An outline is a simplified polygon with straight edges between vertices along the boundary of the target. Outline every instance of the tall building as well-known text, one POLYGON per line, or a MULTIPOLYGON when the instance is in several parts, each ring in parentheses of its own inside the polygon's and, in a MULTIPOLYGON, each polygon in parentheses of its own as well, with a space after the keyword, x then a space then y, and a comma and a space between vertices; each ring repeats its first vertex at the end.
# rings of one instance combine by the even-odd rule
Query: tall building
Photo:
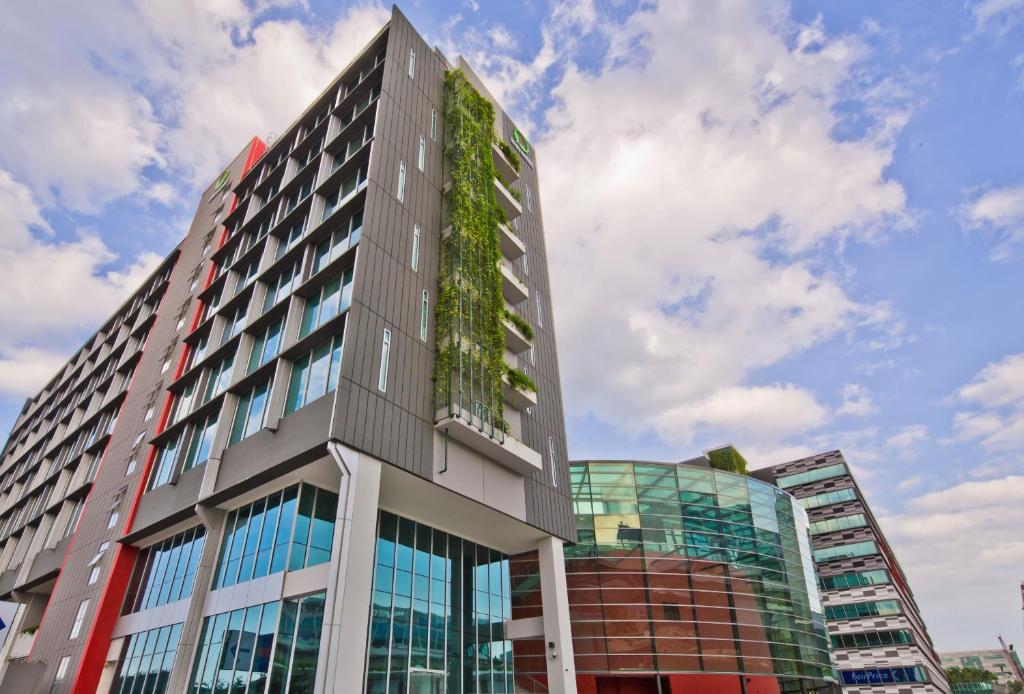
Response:
POLYGON ((996 681, 1001 684, 1008 684, 1014 682, 1024 683, 1022 675, 1023 666, 1018 655, 1012 645, 1006 648, 982 650, 947 652, 939 653, 941 664, 944 669, 956 667, 981 669, 991 673, 996 676, 996 681))
POLYGON ((755 476, 772 482, 799 499, 809 516, 814 559, 819 575, 835 663, 847 694, 897 694, 923 692, 950 693, 949 686, 906 577, 840 451, 833 451, 752 472, 755 476))
POLYGON ((0 690, 27 692, 512 692, 512 635, 544 642, 542 677, 552 692, 573 691, 574 677, 562 545, 576 537, 534 150, 467 65, 430 48, 396 8, 390 21, 280 137, 268 145, 255 138, 204 192, 190 229, 177 248, 37 395, 26 402, 0 458, 0 598, 20 602, 0 690), (539 619, 512 621, 509 557, 527 552, 538 555, 539 619))
MULTIPOLYGON (((704 456, 676 464, 635 461, 578 461, 571 463, 572 488, 579 530, 579 543, 566 552, 566 572, 579 694, 761 694, 838 692, 807 533, 807 515, 794 497, 770 484, 736 472, 712 468, 712 460, 704 456)), ((528 617, 541 614, 537 563, 526 556, 512 558, 513 617, 528 617)), ((543 647, 516 643, 516 673, 544 672, 543 647)))

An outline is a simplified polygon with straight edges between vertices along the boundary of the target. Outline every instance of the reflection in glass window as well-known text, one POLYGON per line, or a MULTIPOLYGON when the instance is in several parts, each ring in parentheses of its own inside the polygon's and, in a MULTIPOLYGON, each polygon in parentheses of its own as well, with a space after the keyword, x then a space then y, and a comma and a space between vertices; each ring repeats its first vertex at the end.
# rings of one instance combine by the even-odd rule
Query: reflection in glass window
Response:
POLYGON ((309 403, 335 390, 339 378, 343 340, 343 333, 339 333, 318 345, 308 353, 299 357, 293 362, 285 409, 285 415, 289 414, 309 403))
POLYGON ((271 279, 264 300, 262 308, 262 314, 291 294, 301 281, 301 261, 297 260, 271 279))
POLYGON ((284 323, 284 317, 269 326, 255 336, 247 367, 247 373, 251 373, 277 356, 280 347, 284 323))
POLYGON ((300 338, 307 335, 339 314, 347 310, 351 302, 353 269, 349 267, 342 274, 329 281, 305 301, 300 328, 300 338))
POLYGON ((318 244, 314 252, 313 269, 311 274, 315 275, 357 243, 361 235, 363 213, 361 209, 335 230, 330 237, 318 244))
POLYGON ((330 560, 338 498, 337 494, 308 484, 292 486, 228 513, 225 532, 213 585, 214 590, 286 570, 293 571, 324 563, 330 560))
POLYGON ((366 692, 410 692, 410 681, 422 670, 445 671, 450 692, 514 692, 511 641, 504 639, 504 624, 512 617, 509 558, 497 551, 384 511, 379 519, 373 586, 366 692))
POLYGON ((321 219, 325 220, 335 212, 338 208, 342 206, 358 192, 366 187, 367 175, 367 165, 365 164, 342 183, 338 190, 327 197, 323 214, 321 219))
POLYGON ((115 678, 109 691, 119 694, 162 694, 167 691, 168 682, 178 646, 183 624, 178 623, 130 635, 118 662, 115 678))
POLYGON ((140 551, 129 583, 122 614, 128 614, 185 599, 191 595, 196 574, 205 542, 206 533, 204 526, 197 526, 140 551))
POLYGON ((325 593, 263 604, 206 617, 202 629, 189 690, 190 694, 213 692, 243 691, 256 692, 313 692, 317 660, 323 622, 325 593))
POLYGON ((239 398, 229 441, 230 446, 253 434, 260 430, 263 426, 270 395, 272 381, 270 379, 256 385, 239 398))

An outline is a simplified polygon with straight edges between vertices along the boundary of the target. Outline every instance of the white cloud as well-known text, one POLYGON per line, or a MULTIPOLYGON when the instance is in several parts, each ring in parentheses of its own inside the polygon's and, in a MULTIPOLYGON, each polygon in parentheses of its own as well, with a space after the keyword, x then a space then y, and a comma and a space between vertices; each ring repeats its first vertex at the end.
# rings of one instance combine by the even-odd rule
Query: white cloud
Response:
POLYGON ((975 4, 972 10, 977 29, 984 29, 996 20, 1012 24, 1016 19, 1016 13, 1024 9, 1024 0, 982 0, 975 4))
POLYGON ((859 140, 834 138, 837 100, 867 98, 846 88, 868 50, 856 36, 829 37, 820 22, 794 27, 785 4, 676 2, 642 6, 623 24, 611 24, 587 2, 562 5, 544 29, 541 49, 527 62, 471 44, 465 54, 487 75, 489 89, 527 114, 547 78, 558 72, 538 144, 548 246, 561 352, 575 356, 562 364, 569 408, 635 431, 652 426, 665 441, 689 441, 694 435, 749 437, 745 445, 779 449, 783 437, 818 427, 828 417, 811 392, 790 384, 757 384, 755 373, 829 339, 863 329, 878 335, 882 348, 892 347, 899 326, 887 304, 864 304, 849 296, 828 268, 829 248, 851 238, 876 239, 882 227, 907 223, 904 191, 883 173, 892 160, 893 140, 906 115, 892 108, 876 109, 877 121, 859 140), (599 69, 583 71, 573 63, 574 49, 587 31, 607 41, 609 53, 599 69), (742 417, 724 417, 725 403, 739 407, 742 417))
POLYGON ((861 384, 845 384, 841 392, 842 402, 835 412, 836 416, 851 416, 862 417, 875 413, 877 410, 870 391, 861 384))
POLYGON ((973 410, 965 410, 955 413, 952 421, 954 435, 943 442, 950 443, 979 440, 984 447, 994 451, 1007 451, 1024 450, 1024 353, 1010 355, 981 369, 970 382, 958 389, 953 399, 963 405, 973 406, 973 410))
POLYGON ((91 6, 60 0, 56 4, 22 3, 8 11, 0 28, 0 62, 20 67, 0 74, 0 128, 6 136, 0 155, 0 288, 6 300, 0 306, 0 391, 23 394, 42 384, 87 330, 91 330, 140 283, 159 259, 151 254, 119 259, 97 231, 80 227, 70 239, 54 237, 41 212, 96 214, 127 195, 165 206, 192 207, 196 185, 203 185, 255 135, 286 127, 385 23, 390 15, 378 2, 357 4, 326 25, 309 27, 292 20, 261 21, 261 13, 270 6, 296 4, 286 0, 247 4, 241 0, 187 0, 173 4, 120 2, 91 6), (40 276, 61 280, 39 283, 40 276))
POLYGON ((897 432, 887 437, 885 442, 886 446, 894 451, 905 459, 915 457, 918 453, 919 446, 929 439, 928 428, 924 425, 918 425, 902 426, 897 432))
POLYGON ((1019 530, 1024 521, 1024 507, 1019 502, 1024 496, 1024 476, 1011 475, 982 482, 967 482, 910 500, 900 512, 880 517, 880 523, 905 569, 931 631, 948 635, 949 640, 935 644, 939 651, 977 647, 975 642, 967 640, 980 633, 1014 633, 1019 627, 1019 613, 1006 607, 1019 605, 1018 570, 1024 559, 1024 545, 1019 530), (969 590, 959 591, 955 600, 950 600, 949 585, 970 586, 969 590))
POLYGON ((995 236, 997 241, 991 252, 992 260, 1007 260, 1016 246, 1024 240, 1024 183, 987 190, 972 200, 960 206, 958 215, 963 225, 968 229, 985 232, 995 236))
POLYGON ((42 385, 63 360, 61 356, 70 349, 78 331, 94 329, 155 267, 160 258, 152 254, 144 254, 120 271, 107 269, 117 258, 94 233, 81 232, 73 241, 56 241, 49 230, 29 189, 11 177, 8 172, 0 170, 0 294, 6 298, 0 305, 0 322, 5 328, 0 334, 0 392, 27 395, 42 385), (38 281, 43 277, 60 278, 56 281, 38 281))

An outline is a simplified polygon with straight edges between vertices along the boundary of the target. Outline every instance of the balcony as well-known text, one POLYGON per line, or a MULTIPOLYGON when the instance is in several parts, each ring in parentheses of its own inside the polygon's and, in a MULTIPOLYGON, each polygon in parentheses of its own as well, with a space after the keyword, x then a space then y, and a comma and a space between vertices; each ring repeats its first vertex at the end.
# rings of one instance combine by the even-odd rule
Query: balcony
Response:
POLYGON ((499 224, 498 226, 500 245, 504 257, 510 260, 515 260, 522 256, 526 253, 526 248, 524 243, 510 227, 504 224, 499 224))
POLYGON ((509 318, 503 316, 502 321, 505 334, 505 345, 507 350, 517 355, 525 352, 531 347, 531 342, 529 338, 521 332, 509 318))
POLYGON ((505 402, 511 406, 521 411, 533 406, 537 405, 537 393, 527 390, 521 390, 516 388, 511 385, 507 377, 503 375, 502 380, 502 395, 505 402))
POLYGON ((526 285, 520 280, 515 275, 512 271, 505 263, 501 263, 500 268, 502 276, 502 292, 505 299, 512 307, 526 300, 529 296, 529 291, 526 285))
POLYGON ((519 202, 505 186, 495 177, 494 183, 495 191, 495 196, 498 204, 503 210, 509 220, 513 219, 522 215, 522 207, 519 202))
POLYGON ((437 412, 435 428, 441 433, 445 433, 451 438, 476 451, 482 455, 523 476, 542 470, 542 458, 540 454, 516 439, 499 433, 502 438, 494 438, 484 431, 484 424, 480 419, 461 409, 453 408, 453 414, 444 410, 437 412))
POLYGON ((518 179, 519 172, 495 141, 492 145, 492 155, 496 171, 506 181, 510 183, 518 179))

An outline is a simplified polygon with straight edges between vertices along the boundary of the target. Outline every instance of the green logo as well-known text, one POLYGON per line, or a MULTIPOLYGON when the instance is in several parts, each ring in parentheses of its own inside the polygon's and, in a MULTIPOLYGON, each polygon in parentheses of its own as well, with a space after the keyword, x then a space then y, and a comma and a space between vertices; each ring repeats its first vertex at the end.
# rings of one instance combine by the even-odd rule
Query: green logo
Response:
POLYGON ((528 156, 530 151, 530 144, 518 129, 514 129, 512 135, 513 142, 524 155, 528 156))
POLYGON ((230 170, 225 170, 216 180, 214 186, 215 192, 219 192, 223 188, 224 188, 230 179, 230 170))

